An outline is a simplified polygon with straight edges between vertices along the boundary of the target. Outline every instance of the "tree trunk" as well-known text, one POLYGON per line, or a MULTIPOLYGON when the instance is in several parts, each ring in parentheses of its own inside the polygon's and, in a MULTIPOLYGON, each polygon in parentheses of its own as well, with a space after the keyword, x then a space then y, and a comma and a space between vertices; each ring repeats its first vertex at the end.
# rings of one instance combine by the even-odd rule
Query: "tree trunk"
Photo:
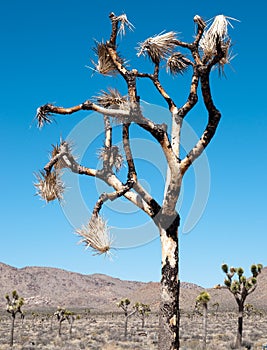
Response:
POLYGON ((127 339, 128 327, 128 318, 129 318, 127 314, 125 318, 124 334, 124 338, 127 339))
POLYGON ((161 218, 159 227, 161 240, 162 252, 162 267, 161 290, 161 296, 160 317, 159 342, 158 346, 159 350, 175 350, 179 349, 179 324, 180 320, 179 305, 179 288, 180 288, 178 276, 178 234, 179 218, 178 213, 175 218, 165 217, 161 218))
POLYGON ((62 321, 59 321, 58 335, 60 338, 61 336, 61 331, 62 321))
POLYGON ((242 342, 243 323, 243 317, 244 305, 243 303, 239 303, 239 308, 238 323, 238 327, 236 341, 235 347, 238 349, 241 348, 242 342))
POLYGON ((141 325, 142 329, 144 329, 145 323, 145 315, 143 315, 141 321, 142 319, 142 327, 141 325))
POLYGON ((15 315, 12 315, 11 329, 10 340, 10 347, 13 347, 14 337, 14 333, 15 319, 15 315))
POLYGON ((207 342, 207 305, 205 302, 203 305, 203 346, 203 350, 206 350, 207 342))

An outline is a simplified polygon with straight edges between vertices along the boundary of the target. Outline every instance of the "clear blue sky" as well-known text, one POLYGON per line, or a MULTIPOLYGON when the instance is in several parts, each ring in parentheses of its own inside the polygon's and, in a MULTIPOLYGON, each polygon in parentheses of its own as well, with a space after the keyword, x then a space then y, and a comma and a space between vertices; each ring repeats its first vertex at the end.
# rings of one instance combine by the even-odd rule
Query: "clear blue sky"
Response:
MULTIPOLYGON (((143 71, 151 69, 149 63, 134 56, 137 43, 163 30, 180 32, 179 37, 185 41, 191 41, 194 31, 193 17, 197 14, 206 19, 222 14, 239 19, 230 30, 236 56, 226 71, 227 78, 219 78, 215 70, 212 75, 212 86, 215 103, 222 112, 222 119, 217 133, 207 151, 210 176, 208 201, 203 214, 195 227, 188 234, 181 233, 193 201, 194 187, 193 171, 185 177, 181 210, 180 259, 180 276, 182 281, 188 281, 207 287, 222 282, 223 276, 219 267, 223 262, 243 266, 247 270, 252 263, 267 265, 266 251, 267 241, 266 230, 267 224, 266 205, 267 191, 266 180, 267 162, 266 158, 267 110, 265 87, 266 27, 266 1, 255 1, 246 5, 243 1, 194 1, 189 2, 121 1, 51 1, 14 0, 2 2, 0 18, 1 43, 0 88, 0 117, 1 121, 0 138, 2 152, 1 167, 1 230, 0 261, 16 267, 33 266, 51 266, 87 274, 103 273, 123 279, 149 281, 158 281, 160 277, 160 241, 156 238, 149 243, 132 248, 117 249, 113 261, 101 256, 94 256, 81 245, 77 245, 77 237, 70 221, 58 203, 44 204, 35 195, 33 174, 45 165, 51 145, 58 142, 61 135, 64 139, 89 113, 82 113, 68 117, 56 117, 57 122, 38 131, 33 120, 37 107, 48 102, 69 106, 80 103, 110 86, 125 89, 119 78, 112 79, 93 74, 86 66, 92 65, 94 39, 99 41, 108 38, 110 31, 109 12, 113 11, 117 14, 125 12, 135 27, 135 32, 128 32, 120 44, 120 51, 143 71)), ((109 207, 103 212, 113 227, 133 226, 133 221, 142 226, 148 219, 135 213, 117 215, 116 209, 109 207)), ((182 103, 186 88, 186 78, 180 77, 176 80, 164 74, 164 84, 170 84, 170 92, 182 103)), ((94 180, 82 179, 80 183, 87 206, 92 207, 97 198, 94 180)), ((160 97, 143 82, 139 91, 142 99, 153 104, 166 107, 160 97)), ((205 124, 206 115, 201 108, 187 121, 198 134, 205 124)), ((153 175, 153 181, 145 178, 143 183, 158 195, 160 179, 153 175)), ((137 166, 147 170, 154 171, 150 160, 146 163, 140 155, 137 166)), ((136 132, 135 136, 140 138, 144 135, 136 132)), ((94 130, 92 125, 88 135, 94 130)))

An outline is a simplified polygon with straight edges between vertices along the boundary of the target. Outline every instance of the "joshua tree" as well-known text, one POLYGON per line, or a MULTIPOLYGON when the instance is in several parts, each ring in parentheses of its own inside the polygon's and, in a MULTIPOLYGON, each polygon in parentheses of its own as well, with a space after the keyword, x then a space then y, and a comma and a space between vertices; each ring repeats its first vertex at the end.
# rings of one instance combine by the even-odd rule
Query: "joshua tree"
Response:
POLYGON ((142 323, 142 328, 144 328, 145 322, 145 318, 148 317, 148 316, 151 311, 150 306, 148 304, 144 304, 139 302, 136 302, 134 306, 135 309, 136 307, 137 312, 137 316, 141 319, 142 323))
POLYGON ((97 58, 94 70, 103 75, 120 75, 127 88, 127 96, 122 96, 118 91, 111 88, 100 93, 94 98, 68 108, 59 107, 49 103, 38 108, 36 117, 39 127, 52 122, 52 114, 69 115, 83 110, 99 112, 99 117, 103 116, 105 139, 100 158, 103 162, 99 170, 81 165, 72 154, 70 144, 63 140, 53 148, 50 161, 37 176, 38 181, 35 185, 38 193, 47 203, 55 199, 61 200, 65 188, 61 178, 62 168, 67 168, 78 174, 99 178, 115 190, 114 192, 102 193, 97 201, 88 224, 77 231, 85 245, 100 253, 109 253, 111 244, 106 223, 100 215, 100 209, 107 200, 111 201, 123 196, 146 213, 153 221, 158 229, 162 248, 161 304, 159 346, 161 350, 179 349, 179 317, 178 230, 180 219, 176 206, 181 188, 183 177, 192 164, 203 152, 213 138, 222 115, 213 102, 210 85, 210 74, 215 66, 223 73, 224 65, 230 61, 229 55, 231 42, 228 32, 229 19, 222 15, 216 16, 208 26, 198 14, 193 18, 196 29, 194 40, 190 42, 184 42, 178 39, 176 32, 172 31, 153 36, 140 43, 137 56, 148 56, 152 65, 152 72, 142 72, 135 68, 130 68, 125 59, 121 57, 118 51, 119 34, 125 34, 125 28, 134 29, 125 14, 117 16, 112 12, 109 16, 111 23, 111 33, 108 40, 96 43, 95 51, 97 58), (168 166, 168 174, 160 201, 156 200, 140 183, 130 141, 131 124, 135 124, 155 139, 161 147, 168 166), (158 124, 145 116, 140 105, 140 98, 137 82, 142 79, 148 79, 167 105, 169 109, 172 125, 168 131, 165 123, 158 124), (180 137, 184 119, 197 103, 200 96, 203 101, 208 117, 199 140, 185 156, 180 152, 181 148, 180 137), (168 72, 177 77, 190 69, 191 74, 187 98, 179 107, 160 80, 160 72, 165 63, 168 72), (124 161, 117 146, 113 144, 112 132, 114 120, 121 125, 123 146, 128 172, 124 183, 116 174, 124 161))
POLYGON ((254 312, 255 314, 255 310, 253 305, 249 303, 248 303, 244 305, 244 312, 249 318, 254 312))
POLYGON ((68 320, 68 321, 70 325, 69 333, 71 336, 72 332, 72 329, 73 323, 75 319, 74 313, 64 308, 58 307, 57 311, 53 314, 57 317, 58 323, 59 321, 58 335, 61 336, 61 326, 63 321, 68 320))
POLYGON ((10 344, 11 348, 13 346, 14 338, 14 333, 15 319, 17 314, 19 313, 21 316, 22 317, 24 316, 23 312, 21 309, 24 303, 24 299, 21 297, 19 297, 18 293, 14 290, 11 297, 7 294, 5 296, 7 302, 6 307, 6 311, 11 314, 11 318, 12 320, 11 325, 10 344))
POLYGON ((240 348, 242 344, 243 321, 245 301, 248 295, 255 291, 257 284, 257 276, 260 274, 263 267, 262 264, 252 265, 251 270, 252 276, 247 279, 244 275, 244 271, 242 267, 236 268, 232 267, 229 269, 227 264, 223 264, 222 267, 223 272, 227 275, 224 281, 225 286, 233 295, 238 305, 238 327, 235 348, 240 348), (233 279, 236 274, 237 279, 233 279))
POLYGON ((200 293, 196 299, 196 303, 197 305, 202 306, 203 310, 203 349, 206 349, 207 330, 207 317, 208 303, 210 299, 210 294, 204 291, 200 293))
POLYGON ((130 312, 128 308, 131 302, 130 301, 128 298, 124 298, 126 299, 122 299, 119 303, 118 301, 117 306, 123 310, 124 312, 125 319, 124 332, 124 337, 127 338, 128 326, 128 320, 131 316, 137 312, 137 310, 134 306, 134 310, 130 312))
POLYGON ((217 302, 212 305, 212 306, 214 309, 214 315, 216 319, 217 319, 219 307, 221 305, 217 302))

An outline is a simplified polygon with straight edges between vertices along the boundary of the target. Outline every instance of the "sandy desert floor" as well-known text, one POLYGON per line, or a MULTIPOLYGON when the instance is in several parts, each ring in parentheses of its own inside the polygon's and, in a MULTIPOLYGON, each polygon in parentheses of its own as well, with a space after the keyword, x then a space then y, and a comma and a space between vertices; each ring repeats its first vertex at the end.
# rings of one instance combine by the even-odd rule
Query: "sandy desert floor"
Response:
MULTIPOLYGON (((157 349, 158 334, 158 315, 154 314, 150 314, 146 320, 144 330, 141 326, 141 320, 135 315, 130 318, 128 322, 128 334, 126 340, 124 336, 124 315, 117 313, 100 314, 91 312, 90 314, 80 313, 80 318, 74 321, 71 334, 70 333, 70 324, 66 321, 62 322, 61 336, 58 335, 59 324, 57 320, 46 313, 38 312, 40 313, 27 313, 23 322, 18 317, 15 324, 14 341, 13 350, 33 350, 37 349, 50 350, 56 349, 67 350, 85 349, 94 350, 120 350, 124 349, 145 350, 152 350, 157 349)), ((207 350, 232 349, 237 327, 237 313, 220 312, 216 315, 208 314, 207 346, 207 350)), ((267 313, 260 315, 255 315, 245 316, 243 336, 244 344, 243 349, 247 349, 262 350, 262 345, 267 343, 267 313)), ((183 313, 181 317, 181 329, 180 333, 182 350, 194 349, 195 350, 202 349, 202 317, 199 315, 193 315, 189 313, 183 313)), ((11 319, 8 314, 2 314, 0 320, 0 350, 5 350, 10 349, 9 345, 10 333, 11 319)))

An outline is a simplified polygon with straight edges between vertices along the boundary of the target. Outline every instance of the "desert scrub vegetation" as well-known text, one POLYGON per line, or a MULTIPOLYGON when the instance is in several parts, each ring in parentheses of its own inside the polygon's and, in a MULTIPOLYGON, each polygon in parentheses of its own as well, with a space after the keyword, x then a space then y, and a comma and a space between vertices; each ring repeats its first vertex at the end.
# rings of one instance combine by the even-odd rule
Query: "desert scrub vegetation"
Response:
MULTIPOLYGON (((127 340, 125 339, 123 330, 125 321, 125 317, 122 312, 103 312, 91 311, 89 318, 84 309, 74 311, 81 316, 74 322, 71 337, 68 322, 62 322, 61 336, 58 335, 57 322, 53 316, 53 310, 37 310, 35 314, 35 328, 32 327, 32 313, 27 311, 23 322, 17 322, 14 334, 14 341, 13 350, 33 350, 37 349, 48 350, 76 350, 81 349, 88 350, 122 350, 126 349, 141 350, 158 350, 158 313, 151 312, 143 329, 140 324, 140 320, 136 313, 131 317, 128 326, 127 340), (51 329, 51 316, 54 322, 51 329)), ((215 316, 213 311, 208 309, 207 320, 206 350, 225 350, 234 348, 236 335, 236 320, 239 313, 230 311, 218 311, 215 316)), ((196 315, 192 318, 187 312, 181 311, 181 350, 201 350, 203 346, 203 314, 196 315)), ((252 316, 244 315, 243 347, 242 349, 262 350, 262 345, 267 342, 267 311, 261 310, 262 316, 257 318, 257 323, 252 316)), ((0 350, 9 350, 10 318, 4 310, 0 315, 0 350)))

